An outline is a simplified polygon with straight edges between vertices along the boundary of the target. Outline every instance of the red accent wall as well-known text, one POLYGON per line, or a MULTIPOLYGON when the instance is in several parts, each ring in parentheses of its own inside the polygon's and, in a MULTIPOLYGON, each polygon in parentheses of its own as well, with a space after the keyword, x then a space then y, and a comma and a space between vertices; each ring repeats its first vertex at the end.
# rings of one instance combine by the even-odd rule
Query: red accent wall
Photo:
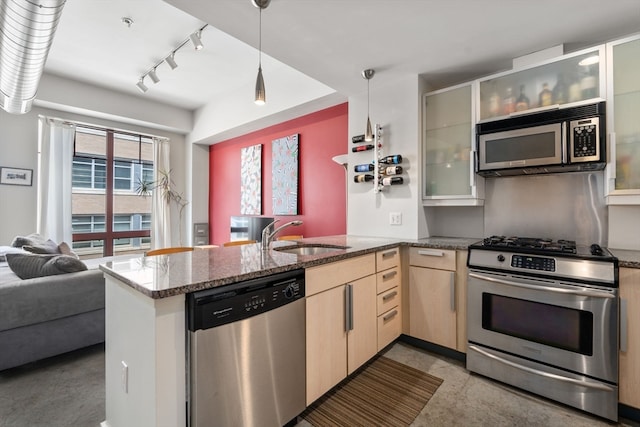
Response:
POLYGON ((262 143, 262 207, 263 216, 272 216, 271 165, 271 140, 299 133, 299 168, 298 211, 301 215, 291 216, 276 216, 282 223, 295 219, 303 220, 304 224, 284 231, 283 234, 301 234, 305 237, 311 237, 342 234, 346 234, 346 176, 343 166, 333 162, 332 157, 345 153, 348 148, 348 104, 345 103, 238 137, 212 145, 209 152, 210 169, 209 186, 210 190, 209 205, 210 244, 221 244, 230 240, 230 216, 240 215, 240 170, 241 148, 262 143))

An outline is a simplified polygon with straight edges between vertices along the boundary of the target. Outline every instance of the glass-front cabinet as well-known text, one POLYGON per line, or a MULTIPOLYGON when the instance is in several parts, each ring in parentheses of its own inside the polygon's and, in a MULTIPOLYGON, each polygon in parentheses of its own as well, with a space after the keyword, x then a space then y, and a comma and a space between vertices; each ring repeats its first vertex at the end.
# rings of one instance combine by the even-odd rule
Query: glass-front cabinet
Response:
POLYGON ((640 35, 631 37, 607 44, 608 80, 609 101, 607 108, 607 124, 609 137, 610 159, 607 171, 607 178, 608 204, 640 204, 640 35))
POLYGON ((483 201, 481 188, 482 178, 474 174, 474 107, 474 83, 469 83, 429 93, 424 95, 423 154, 423 205, 481 205, 483 201))
POLYGON ((604 46, 576 52, 516 71, 508 71, 480 80, 479 121, 492 120, 549 109, 560 108, 566 104, 588 103, 595 98, 605 98, 605 63, 599 59, 604 58, 604 46))

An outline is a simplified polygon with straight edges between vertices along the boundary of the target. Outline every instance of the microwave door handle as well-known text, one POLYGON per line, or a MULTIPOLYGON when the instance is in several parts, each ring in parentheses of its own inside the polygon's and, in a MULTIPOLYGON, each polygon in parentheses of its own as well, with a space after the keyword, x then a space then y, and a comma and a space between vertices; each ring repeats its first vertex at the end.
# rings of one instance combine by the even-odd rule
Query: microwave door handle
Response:
POLYGON ((561 140, 562 160, 562 164, 567 164, 567 156, 568 152, 567 147, 567 123, 562 121, 561 140))

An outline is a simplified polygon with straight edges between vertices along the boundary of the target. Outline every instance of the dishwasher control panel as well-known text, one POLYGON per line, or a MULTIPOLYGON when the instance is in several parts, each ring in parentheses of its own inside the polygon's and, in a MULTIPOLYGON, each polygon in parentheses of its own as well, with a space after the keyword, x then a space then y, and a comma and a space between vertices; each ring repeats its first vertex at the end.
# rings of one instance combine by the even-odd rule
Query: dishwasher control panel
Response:
POLYGON ((187 295, 188 329, 192 331, 211 328, 251 317, 277 308, 304 297, 305 293, 304 270, 296 270, 270 276, 196 292, 187 295))

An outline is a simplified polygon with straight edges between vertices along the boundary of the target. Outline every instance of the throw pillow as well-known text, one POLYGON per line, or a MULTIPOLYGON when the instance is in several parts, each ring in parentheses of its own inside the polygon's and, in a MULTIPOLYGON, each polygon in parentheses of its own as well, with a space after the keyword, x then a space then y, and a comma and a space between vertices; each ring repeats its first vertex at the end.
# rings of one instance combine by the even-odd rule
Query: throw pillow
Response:
POLYGON ((16 275, 22 279, 28 279, 45 276, 62 274, 87 270, 87 266, 82 261, 67 255, 55 255, 17 254, 7 254, 6 258, 9 266, 16 275))
POLYGON ((63 242, 59 244, 57 248, 59 253, 66 255, 72 256, 77 259, 78 258, 80 258, 78 256, 71 248, 66 242, 63 242))
POLYGON ((27 253, 22 248, 18 248, 9 246, 0 246, 0 262, 6 261, 5 255, 8 253, 27 253))
POLYGON ((12 247, 18 247, 20 248, 26 245, 35 245, 42 244, 46 241, 42 236, 37 233, 33 233, 25 237, 21 236, 16 236, 13 240, 11 244, 12 247))
POLYGON ((23 249, 29 252, 37 254, 59 254, 63 253, 59 249, 59 245, 49 239, 39 244, 35 244, 27 245, 22 246, 23 249))

